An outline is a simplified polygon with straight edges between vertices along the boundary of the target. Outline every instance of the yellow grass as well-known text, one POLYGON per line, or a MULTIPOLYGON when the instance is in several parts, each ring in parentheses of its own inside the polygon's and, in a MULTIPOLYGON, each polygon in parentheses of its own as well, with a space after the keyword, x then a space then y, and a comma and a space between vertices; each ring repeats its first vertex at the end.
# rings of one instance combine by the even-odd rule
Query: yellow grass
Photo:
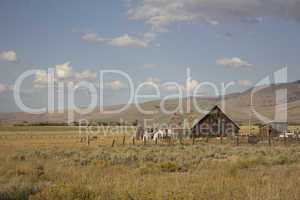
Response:
POLYGON ((145 145, 139 140, 133 146, 130 134, 126 136, 125 145, 123 145, 123 134, 112 136, 102 136, 91 142, 89 146, 80 142, 77 129, 73 127, 69 128, 63 127, 35 127, 26 135, 23 129, 14 127, 10 130, 2 127, 0 136, 5 136, 0 138, 0 199, 62 200, 119 199, 151 199, 155 200, 168 199, 300 199, 299 183, 300 165, 300 144, 295 143, 288 146, 269 147, 262 145, 256 146, 244 145, 237 147, 226 138, 222 146, 217 139, 211 139, 208 144, 204 141, 197 140, 194 146, 191 140, 184 140, 184 145, 180 145, 178 141, 167 142, 160 141, 157 146, 153 141, 145 145), (117 143, 111 147, 114 138, 117 143))

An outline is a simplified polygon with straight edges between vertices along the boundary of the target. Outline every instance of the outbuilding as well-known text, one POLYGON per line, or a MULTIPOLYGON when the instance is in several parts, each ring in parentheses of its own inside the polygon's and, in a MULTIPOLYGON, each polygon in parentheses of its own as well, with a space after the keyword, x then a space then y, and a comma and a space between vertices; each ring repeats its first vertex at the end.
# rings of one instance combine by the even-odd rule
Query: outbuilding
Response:
POLYGON ((283 133, 287 133, 288 131, 288 124, 287 122, 277 121, 272 121, 268 123, 267 123, 261 127, 260 131, 261 135, 266 136, 270 135, 270 136, 274 137, 278 137, 279 135, 283 133))
POLYGON ((195 137, 208 136, 214 136, 218 137, 223 136, 234 136, 238 134, 240 129, 238 125, 223 112, 218 106, 214 106, 210 111, 208 114, 207 114, 193 125, 191 130, 192 134, 195 137))

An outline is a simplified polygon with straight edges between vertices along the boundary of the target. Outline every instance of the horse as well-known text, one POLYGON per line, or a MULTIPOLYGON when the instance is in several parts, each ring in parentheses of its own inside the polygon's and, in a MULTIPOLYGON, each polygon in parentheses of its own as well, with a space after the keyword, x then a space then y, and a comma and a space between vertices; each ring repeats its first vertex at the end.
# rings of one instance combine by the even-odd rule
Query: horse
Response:
POLYGON ((167 135, 167 133, 166 133, 161 130, 158 131, 154 134, 153 139, 154 141, 161 138, 165 138, 167 135))
POLYGON ((143 139, 143 141, 151 140, 153 137, 153 133, 149 132, 145 132, 142 139, 143 139))

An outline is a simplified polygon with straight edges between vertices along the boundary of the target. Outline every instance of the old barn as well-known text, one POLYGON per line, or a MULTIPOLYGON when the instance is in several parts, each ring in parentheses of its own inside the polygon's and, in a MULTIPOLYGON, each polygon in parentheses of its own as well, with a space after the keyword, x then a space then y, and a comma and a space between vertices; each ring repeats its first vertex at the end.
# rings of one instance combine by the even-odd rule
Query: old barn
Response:
POLYGON ((193 136, 197 137, 204 136, 233 136, 238 134, 240 129, 238 125, 225 114, 218 106, 214 106, 208 114, 207 114, 201 119, 193 125, 191 131, 193 136))

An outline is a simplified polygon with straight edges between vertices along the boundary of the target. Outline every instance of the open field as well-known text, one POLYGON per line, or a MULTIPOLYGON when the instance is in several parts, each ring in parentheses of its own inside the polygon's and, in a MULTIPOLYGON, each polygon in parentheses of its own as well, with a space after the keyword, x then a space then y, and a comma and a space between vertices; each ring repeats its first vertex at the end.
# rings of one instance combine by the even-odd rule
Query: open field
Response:
POLYGON ((293 143, 288 146, 278 145, 271 147, 264 145, 253 146, 247 145, 236 146, 229 141, 225 141, 223 145, 219 144, 217 140, 211 140, 207 143, 203 141, 197 141, 194 146, 190 140, 185 140, 183 145, 174 142, 170 144, 161 141, 156 145, 152 142, 145 145, 141 142, 136 142, 133 146, 130 136, 126 137, 125 145, 122 144, 123 136, 108 137, 100 137, 88 146, 84 143, 80 143, 76 127, 1 127, 1 136, 7 135, 7 138, 1 137, 0 142, 0 200, 18 199, 44 200, 103 199, 151 199, 155 200, 164 199, 300 199, 300 143, 293 143), (117 140, 113 148, 112 139, 117 140), (30 128, 29 132, 26 128, 30 128))

